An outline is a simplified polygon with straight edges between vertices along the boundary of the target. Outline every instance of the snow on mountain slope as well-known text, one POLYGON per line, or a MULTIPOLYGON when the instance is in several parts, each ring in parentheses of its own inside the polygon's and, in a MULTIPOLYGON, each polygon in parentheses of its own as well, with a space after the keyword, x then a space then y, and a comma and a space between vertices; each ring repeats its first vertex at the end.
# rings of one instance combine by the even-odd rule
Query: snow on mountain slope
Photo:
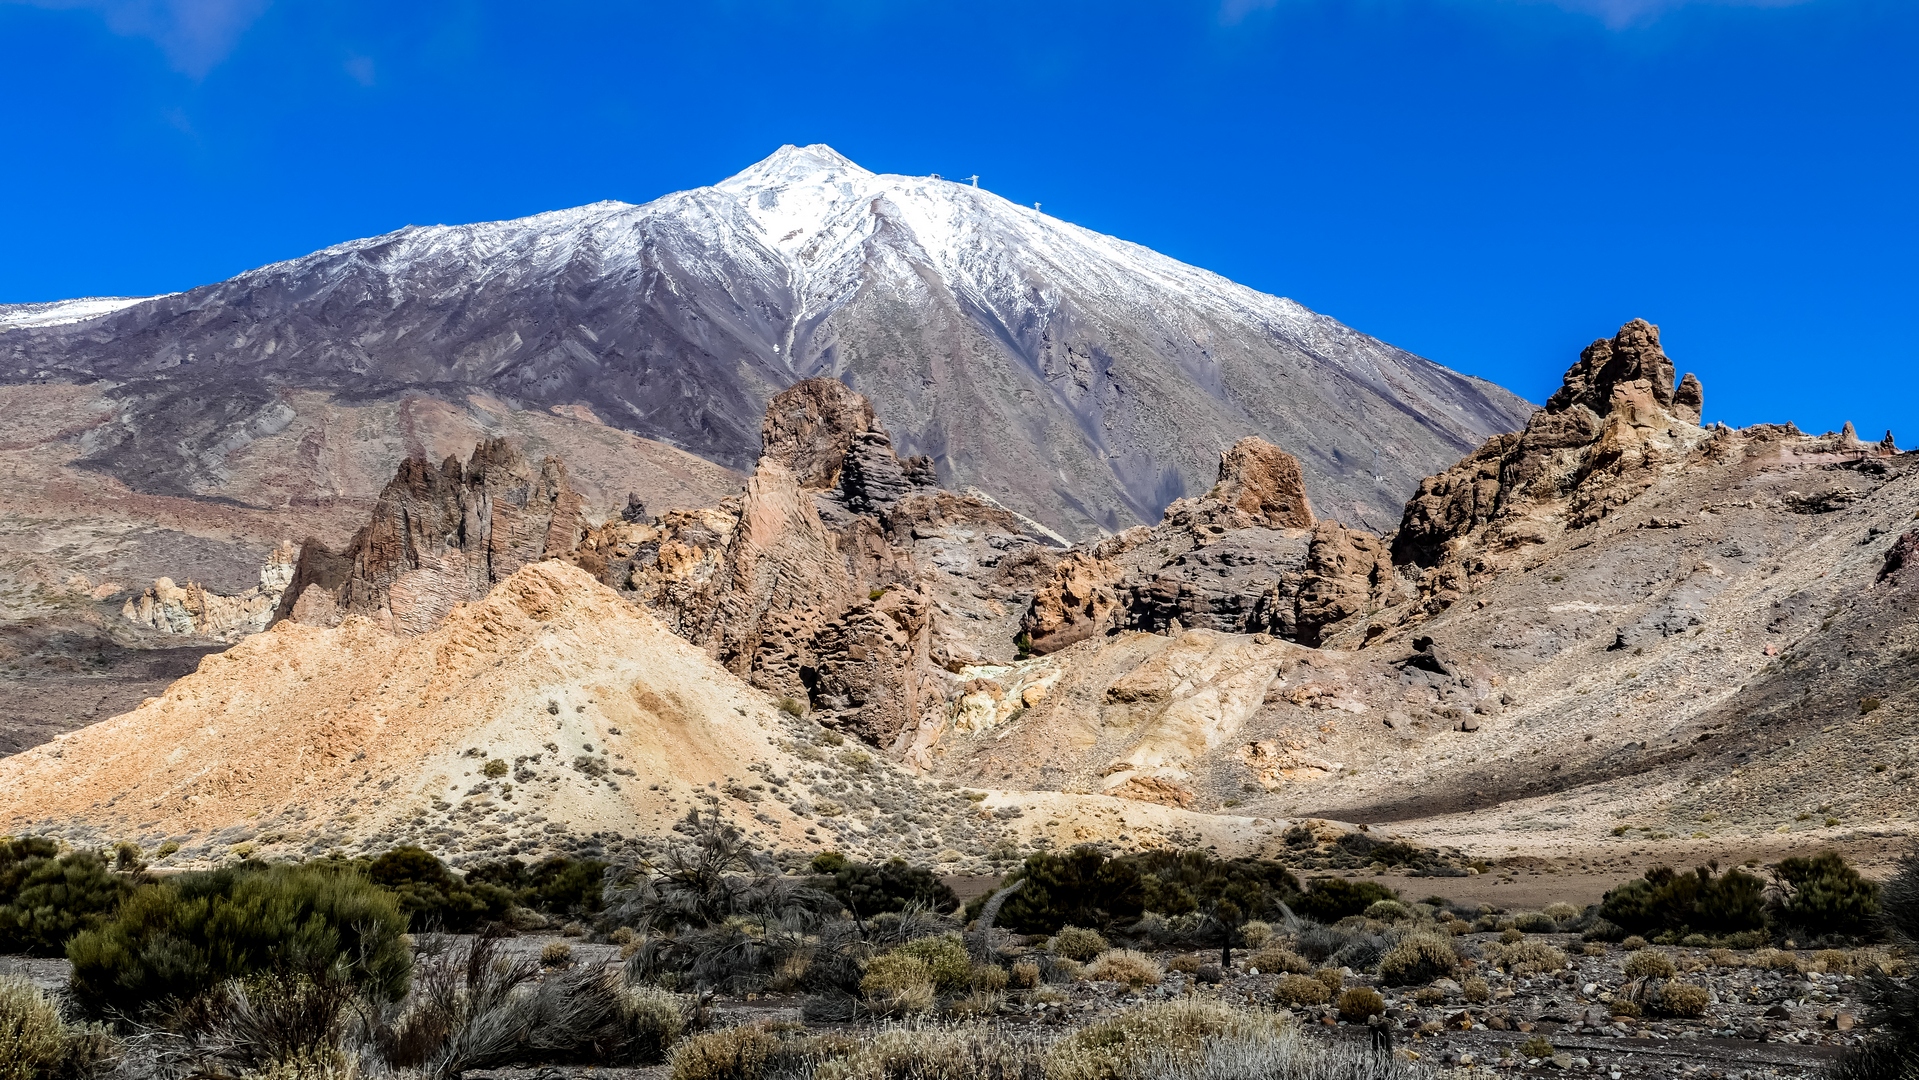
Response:
POLYGON ((66 325, 109 314, 146 301, 153 297, 90 297, 55 302, 0 305, 0 330, 18 327, 46 327, 66 325))
POLYGON ((1287 301, 953 181, 867 172, 825 146, 789 147, 721 183, 636 205, 609 201, 505 222, 399 229, 68 326, 22 326, 0 334, 0 379, 31 378, 37 371, 126 381, 127 439, 98 451, 93 462, 141 489, 194 484, 206 460, 272 426, 276 396, 295 385, 373 396, 427 388, 451 394, 481 390, 524 406, 586 405, 607 422, 738 468, 751 462, 765 399, 801 377, 835 375, 874 399, 903 452, 930 454, 949 486, 974 485, 1048 524, 1081 537, 1154 519, 1169 500, 1209 486, 1219 451, 1243 435, 1259 433, 1300 456, 1322 514, 1385 529, 1420 478, 1449 464, 1494 432, 1521 427, 1531 407, 1511 394, 1388 346, 1287 301))

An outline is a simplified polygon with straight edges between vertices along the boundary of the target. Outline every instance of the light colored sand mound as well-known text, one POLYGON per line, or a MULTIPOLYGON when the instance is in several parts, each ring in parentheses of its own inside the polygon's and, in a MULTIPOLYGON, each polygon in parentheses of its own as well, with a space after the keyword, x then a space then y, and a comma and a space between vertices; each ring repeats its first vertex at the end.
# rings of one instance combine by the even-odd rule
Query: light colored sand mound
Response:
POLYGON ((83 828, 103 838, 217 840, 217 847, 241 842, 314 847, 354 839, 431 838, 442 851, 489 850, 508 838, 550 831, 639 835, 663 833, 704 795, 739 789, 729 805, 771 841, 802 843, 807 825, 788 804, 811 793, 796 784, 769 798, 749 764, 787 774, 802 763, 779 746, 791 720, 693 646, 570 565, 548 562, 525 567, 479 602, 460 607, 441 628, 414 638, 395 637, 356 617, 331 630, 285 623, 202 662, 198 670, 139 708, 0 762, 0 829, 83 828), (492 761, 504 762, 505 776, 485 775, 492 761))

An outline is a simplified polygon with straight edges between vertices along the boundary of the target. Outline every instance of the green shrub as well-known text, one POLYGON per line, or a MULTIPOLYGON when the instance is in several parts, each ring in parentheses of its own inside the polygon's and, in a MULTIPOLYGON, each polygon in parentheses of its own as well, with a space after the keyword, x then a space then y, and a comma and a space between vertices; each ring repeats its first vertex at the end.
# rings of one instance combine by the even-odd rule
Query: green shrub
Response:
POLYGON ((1000 910, 996 925, 1026 934, 1054 934, 1066 925, 1098 927, 1137 920, 1144 910, 1143 886, 1136 863, 1110 859, 1093 847, 1079 847, 1065 853, 1035 853, 1004 884, 1024 881, 1022 888, 1010 896, 1000 910))
POLYGON ((1718 876, 1705 866, 1685 875, 1662 866, 1655 866, 1642 877, 1607 892, 1599 915, 1635 934, 1666 932, 1682 937, 1687 933, 1724 934, 1763 928, 1766 923, 1763 881, 1736 868, 1718 876))
POLYGON ((1396 899, 1395 893, 1376 882, 1331 877, 1313 878, 1308 889, 1292 906, 1299 915, 1329 924, 1350 916, 1360 915, 1377 902, 1396 899))
POLYGON ((1090 961, 1110 947, 1106 939, 1096 931, 1074 926, 1065 926, 1055 935, 1050 945, 1050 950, 1059 956, 1080 962, 1090 961))
POLYGON ((23 953, 40 956, 62 956, 69 940, 78 933, 100 926, 132 891, 137 880, 111 872, 102 858, 93 852, 77 851, 61 854, 53 841, 41 838, 0 839, 0 953, 23 953))
POLYGON ((153 1021, 166 1008, 201 999, 226 980, 258 975, 351 987, 373 1001, 394 1001, 405 995, 411 967, 405 919, 395 898, 346 866, 235 868, 181 876, 137 889, 101 929, 81 933, 68 944, 73 998, 91 1016, 153 1021))
POLYGON ((960 905, 953 891, 928 870, 895 858, 877 865, 850 861, 837 853, 828 852, 814 858, 813 868, 816 874, 831 876, 818 882, 817 887, 835 897, 846 909, 862 919, 905 910, 910 904, 939 912, 951 911, 960 905))
POLYGON ((1543 1035, 1534 1034, 1520 1044, 1518 1049, 1521 1056, 1529 1058, 1540 1059, 1551 1057, 1555 1051, 1553 1044, 1543 1035))
POLYGON ((1382 982, 1389 986, 1423 985, 1440 978, 1450 978, 1458 972, 1459 962, 1450 941, 1433 936, 1420 934, 1408 936, 1392 947, 1380 960, 1379 968, 1382 982))
POLYGON ((439 859, 418 846, 404 846, 393 849, 365 863, 364 874, 375 884, 393 893, 414 930, 439 929, 452 932, 463 932, 504 920, 515 899, 507 890, 488 884, 472 884, 449 871, 439 859))
POLYGON ((513 904, 554 915, 573 916, 595 914, 604 908, 603 885, 608 864, 599 860, 554 856, 531 867, 517 859, 477 865, 467 872, 465 882, 477 895, 485 895, 484 885, 506 891, 513 904))
MULTIPOLYGON (((1219 859, 1207 851, 1191 850, 1156 850, 1124 856, 1117 861, 1137 869, 1141 884, 1141 901, 1145 910, 1168 916, 1196 913, 1210 914, 1232 923, 1282 918, 1281 904, 1290 904, 1300 892, 1299 882, 1281 863, 1257 859, 1219 859)), ((1249 939, 1247 945, 1259 945, 1249 939)))
POLYGON ((1654 978, 1663 979, 1672 978, 1676 973, 1675 965, 1665 954, 1651 949, 1645 949, 1632 954, 1623 967, 1624 975, 1630 979, 1654 978))
POLYGON ((1274 996, 1275 1003, 1283 1007, 1298 1008, 1322 1005, 1331 999, 1332 992, 1322 981, 1303 974, 1286 974, 1281 977, 1275 987, 1274 996))
POLYGON ((953 992, 968 987, 972 976, 972 964, 960 936, 956 932, 934 937, 921 938, 893 949, 893 953, 914 957, 922 961, 936 988, 943 992, 953 992))
POLYGON ((1557 921, 1551 916, 1543 912, 1527 912, 1517 915, 1515 922, 1515 928, 1525 933, 1551 933, 1557 930, 1557 921))
POLYGON ((1879 909, 1879 885, 1861 877, 1839 853, 1828 851, 1812 857, 1790 857, 1774 867, 1788 894, 1774 910, 1779 923, 1816 938, 1832 935, 1858 937, 1872 932, 1879 909))
POLYGON ((933 1006, 937 989, 929 964, 920 957, 901 951, 893 951, 876 956, 869 963, 860 983, 861 993, 875 1011, 895 1015, 925 1012, 933 1006))
POLYGON ((1342 991, 1337 1002, 1337 1009, 1341 1018, 1349 1023, 1358 1023, 1383 1014, 1386 1008, 1383 996, 1370 987, 1355 986, 1342 991))
POLYGON ((1411 912, 1397 900, 1379 900, 1368 906, 1362 914, 1367 919, 1385 922, 1405 921, 1412 918, 1411 912))
POLYGON ((21 977, 0 976, 0 1080, 64 1080, 86 1076, 112 1053, 112 1042, 103 1029, 65 1023, 56 1004, 47 995, 21 977))

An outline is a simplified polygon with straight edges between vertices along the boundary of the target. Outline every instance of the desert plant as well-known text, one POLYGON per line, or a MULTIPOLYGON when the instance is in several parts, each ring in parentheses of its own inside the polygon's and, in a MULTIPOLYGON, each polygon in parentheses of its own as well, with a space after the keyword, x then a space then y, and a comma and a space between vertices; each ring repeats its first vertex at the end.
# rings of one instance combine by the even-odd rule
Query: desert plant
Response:
POLYGON ((1245 963, 1247 967, 1266 974, 1287 973, 1304 974, 1312 970, 1311 964, 1292 950, 1281 947, 1269 947, 1257 951, 1246 958, 1245 963))
POLYGON ((1022 989, 1031 989, 1039 986, 1041 975, 1040 966, 1035 962, 1028 960, 1015 962, 1011 970, 1010 977, 1011 986, 1022 989))
POLYGON ((503 921, 514 900, 512 893, 491 884, 469 882, 449 870, 438 858, 418 846, 403 846, 389 850, 366 863, 364 873, 375 884, 394 893, 414 930, 439 929, 467 932, 486 923, 503 921))
POLYGON ((1562 951, 1536 939, 1527 939, 1515 943, 1486 947, 1486 958, 1496 966, 1515 976, 1533 975, 1565 969, 1567 958, 1562 951))
POLYGON ((1645 949, 1632 954, 1625 963, 1623 969, 1624 975, 1629 979, 1670 979, 1676 974, 1676 968, 1671 959, 1661 952, 1651 949, 1645 949))
POLYGON ((0 1080, 68 1080, 85 1076, 111 1056, 114 1043, 103 1029, 70 1024, 63 1019, 55 1002, 25 979, 15 976, 0 977, 0 1080))
POLYGON ((1327 987, 1330 992, 1337 993, 1344 985, 1344 974, 1340 969, 1328 967, 1316 970, 1310 974, 1327 987))
POLYGON ((1544 907, 1540 912, 1557 923, 1563 923, 1578 918, 1581 913, 1580 909, 1571 904, 1563 902, 1555 902, 1544 907))
POLYGON ((1331 1000, 1332 992, 1324 982, 1306 975, 1286 974, 1279 979, 1274 989, 1274 1001, 1282 1007, 1297 1008, 1322 1005, 1331 1000))
POLYGON ((1552 933, 1558 929, 1557 920, 1546 912, 1522 912, 1515 918, 1515 928, 1526 933, 1552 933))
POLYGON ((1424 985, 1440 978, 1450 978, 1458 972, 1459 962, 1450 940, 1427 934, 1414 934, 1404 938, 1384 955, 1379 962, 1381 981, 1390 986, 1424 985))
POLYGON ((1047 1080, 1133 1080, 1147 1073, 1146 1064, 1167 1053, 1189 1055, 1197 1052, 1210 1041, 1280 1033, 1282 1024, 1275 1015, 1239 1010, 1214 999, 1188 998, 1130 1009, 1082 1028, 1056 1042, 1046 1054, 1044 1074, 1047 1080))
POLYGON ((1534 1059, 1550 1058, 1554 1053, 1556 1048, 1545 1036, 1535 1034, 1528 1038, 1519 1045, 1518 1051, 1521 1056, 1534 1059))
POLYGON ((1855 967, 1854 956, 1844 950, 1826 949, 1815 953, 1813 960, 1820 970, 1827 973, 1842 974, 1851 973, 1855 967))
POLYGON ((62 956, 68 941, 77 934, 103 924, 143 878, 113 873, 99 855, 89 851, 70 851, 62 855, 54 841, 36 837, 0 840, 0 953, 23 953, 40 956, 62 956))
POLYGON ((1664 1015, 1683 1018, 1695 1018, 1703 1016, 1710 1001, 1710 993, 1706 988, 1695 984, 1668 980, 1659 990, 1656 1008, 1664 1015))
POLYGON ((1144 910, 1143 886, 1135 863, 1109 859, 1095 848, 1079 847, 1065 853, 1039 853, 1029 856, 1018 871, 1006 879, 1005 885, 1023 881, 1022 888, 1005 902, 998 915, 998 925, 1025 934, 1053 934, 1066 926, 1097 927, 1136 920, 1144 910))
POLYGON ((744 831, 715 812, 703 814, 694 809, 685 816, 679 828, 693 839, 673 844, 659 860, 642 863, 636 878, 628 880, 610 899, 609 922, 658 930, 718 927, 737 916, 756 920, 764 931, 781 922, 798 927, 815 922, 841 905, 837 899, 815 887, 813 880, 782 874, 774 860, 754 846, 744 831))
MULTIPOLYGON (((1833 1069, 1836 1080, 1902 1080, 1919 1073, 1919 977, 1908 962, 1897 975, 1879 968, 1868 977, 1866 996, 1870 1011, 1866 1018, 1872 1034, 1833 1069)), ((1894 945, 1909 951, 1919 950, 1919 850, 1913 850, 1902 859, 1880 893, 1880 928, 1894 945)))
POLYGON ((1790 857, 1773 867, 1784 894, 1773 909, 1778 922, 1805 935, 1858 937, 1872 932, 1879 908, 1879 885, 1863 878, 1838 852, 1827 851, 1811 857, 1790 857))
POLYGON ((1329 877, 1311 879, 1308 890, 1293 905, 1293 909, 1298 915, 1329 924, 1350 916, 1362 914, 1375 903, 1386 900, 1397 900, 1392 891, 1376 882, 1329 877))
POLYGON ((927 973, 937 989, 943 992, 951 992, 966 987, 972 981, 973 967, 960 936, 954 932, 936 936, 922 937, 894 948, 890 953, 915 957, 924 963, 927 973))
POLYGON ((1271 923, 1258 919, 1248 921, 1240 927, 1240 940, 1244 947, 1258 949, 1265 947, 1276 935, 1271 923))
POLYGON ((1368 906, 1362 914, 1365 918, 1384 922, 1404 921, 1412 918, 1412 913, 1397 900, 1379 900, 1368 906))
POLYGON ((476 865, 466 873, 466 882, 473 887, 492 886, 506 891, 516 905, 533 910, 560 916, 585 916, 600 912, 604 905, 603 889, 608 864, 599 860, 553 856, 529 867, 518 859, 476 865))
POLYGON ((977 991, 987 993, 1000 993, 1007 989, 1012 979, 1007 969, 996 964, 978 964, 973 966, 969 979, 969 985, 977 991))
POLYGON ((1085 974, 1089 980, 1126 983, 1136 989, 1148 985, 1158 985, 1165 973, 1157 961, 1143 953, 1126 949, 1113 949, 1100 954, 1086 967, 1085 974))
POLYGON ((1110 947, 1106 939, 1096 931, 1074 926, 1065 926, 1053 938, 1049 948, 1056 955, 1081 962, 1090 961, 1110 947))
POLYGON ((1383 996, 1370 987, 1353 986, 1340 993, 1336 1006, 1341 1018, 1350 1023, 1359 1023, 1383 1014, 1386 1008, 1383 996))
POLYGON ((876 865, 852 861, 832 851, 814 857, 811 868, 821 877, 814 887, 829 893, 858 918, 863 919, 886 913, 897 912, 914 905, 938 912, 951 911, 960 905, 952 890, 926 869, 913 866, 898 857, 876 865))
POLYGON ((1312 962, 1348 966, 1356 970, 1372 967, 1391 945, 1384 936, 1359 929, 1347 929, 1309 924, 1298 933, 1295 940, 1296 951, 1312 962))
POLYGON ((541 949, 540 964, 546 968, 562 968, 571 966, 573 959, 572 947, 566 941, 550 941, 541 949))
POLYGON ((1647 948, 1650 944, 1643 936, 1631 935, 1621 941, 1621 948, 1628 952, 1635 952, 1647 948))
POLYGON ((1636 934, 1664 931, 1681 936, 1691 932, 1722 934, 1764 928, 1766 915, 1763 881, 1737 868, 1716 875, 1711 868, 1701 867, 1690 874, 1681 874, 1663 866, 1654 866, 1642 879, 1635 879, 1608 892, 1601 904, 1600 916, 1636 934))
POLYGON ((874 1011, 894 1015, 920 1013, 931 1009, 935 1001, 936 987, 932 972, 924 959, 908 953, 896 951, 876 956, 869 964, 860 984, 862 994, 874 1011))
POLYGON ((94 1017, 149 1021, 211 993, 228 980, 265 976, 288 986, 300 979, 322 987, 344 986, 374 1002, 399 1000, 406 991, 411 965, 403 916, 394 897, 346 867, 283 867, 234 869, 186 875, 139 888, 99 930, 81 933, 68 944, 74 999, 94 1017))
POLYGON ((1491 1001, 1492 995, 1490 984, 1481 976, 1469 976, 1462 984, 1462 995, 1467 1002, 1475 1004, 1484 1004, 1491 1001))
POLYGON ((1442 990, 1435 986, 1425 986, 1414 993, 1414 1000, 1417 1005, 1428 1008, 1435 1007, 1444 1003, 1446 999, 1446 993, 1442 990))
POLYGON ((675 1047, 668 1059, 669 1080, 759 1080, 774 1073, 783 1060, 796 1062, 798 1048, 760 1025, 724 1028, 689 1037, 675 1047))

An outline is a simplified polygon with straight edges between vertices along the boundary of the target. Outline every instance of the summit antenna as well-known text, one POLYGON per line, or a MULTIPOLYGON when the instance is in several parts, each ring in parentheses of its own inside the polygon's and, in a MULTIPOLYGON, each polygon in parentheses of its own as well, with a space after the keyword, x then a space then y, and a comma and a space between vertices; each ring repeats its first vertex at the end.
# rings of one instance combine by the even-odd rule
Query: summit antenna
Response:
POLYGON ((970 177, 971 184, 974 188, 978 188, 979 184, 979 174, 975 174, 970 177))

